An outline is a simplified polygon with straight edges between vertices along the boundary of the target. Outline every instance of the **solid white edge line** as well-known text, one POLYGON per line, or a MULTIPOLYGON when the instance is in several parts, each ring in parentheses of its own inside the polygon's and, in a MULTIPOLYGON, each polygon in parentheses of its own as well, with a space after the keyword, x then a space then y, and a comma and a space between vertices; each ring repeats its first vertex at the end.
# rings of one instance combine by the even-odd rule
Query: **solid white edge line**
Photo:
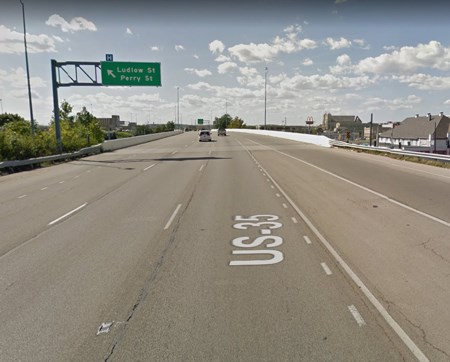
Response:
POLYGON ((170 226, 177 214, 182 205, 183 204, 178 204, 177 208, 175 210, 167 223, 164 228, 164 230, 167 230, 170 226))
MULTIPOLYGON (((337 252, 306 216, 296 205, 292 200, 280 186, 272 177, 270 174, 269 176, 274 184, 310 229, 322 243, 341 266, 353 281, 361 290, 371 303, 395 332, 417 359, 421 362, 429 362, 429 360, 423 352, 418 347, 400 326, 391 316, 383 306, 361 280, 353 271, 337 252)), ((246 147, 241 142, 241 145, 253 159, 255 159, 246 147)), ((278 152, 283 154, 281 151, 273 150, 278 152)), ((251 141, 253 142, 259 144, 257 142, 251 141)), ((312 166, 317 168, 316 166, 312 165, 312 166)))
POLYGON ((144 169, 143 171, 146 171, 150 169, 156 165, 157 164, 153 164, 149 166, 144 169))
POLYGON ((364 325, 366 325, 366 323, 365 321, 357 309, 354 305, 351 305, 347 307, 351 313, 359 326, 361 327, 364 325))
POLYGON ((401 207, 420 215, 430 219, 439 223, 447 227, 450 227, 450 223, 431 215, 416 209, 393 199, 385 195, 366 187, 356 183, 338 175, 317 166, 305 161, 288 154, 280 151, 268 146, 263 145, 257 142, 250 140, 252 142, 258 145, 266 147, 276 152, 298 161, 316 169, 347 183, 373 194, 394 204, 401 207))
POLYGON ((86 203, 84 203, 84 204, 76 208, 62 216, 54 220, 47 225, 50 226, 56 223, 69 216, 83 208, 88 204, 86 203))
POLYGON ((324 262, 320 263, 320 264, 322 267, 324 271, 327 275, 332 275, 332 273, 330 269, 326 263, 324 262))

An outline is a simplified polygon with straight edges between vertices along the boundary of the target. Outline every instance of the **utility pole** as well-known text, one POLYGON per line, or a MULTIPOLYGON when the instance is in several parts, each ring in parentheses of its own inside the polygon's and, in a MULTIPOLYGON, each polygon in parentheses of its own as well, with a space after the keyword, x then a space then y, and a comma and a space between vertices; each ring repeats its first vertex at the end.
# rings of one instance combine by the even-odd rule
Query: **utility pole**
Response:
POLYGON ((24 3, 20 0, 19 0, 21 4, 22 8, 23 21, 24 35, 25 57, 26 63, 27 78, 28 86, 29 106, 30 110, 30 117, 32 133, 34 134, 34 120, 32 103, 31 88, 30 81, 29 66, 27 49, 26 34, 25 13, 24 7, 24 3))
POLYGON ((372 145, 372 138, 373 122, 373 113, 371 113, 370 128, 370 135, 369 137, 370 141, 371 142, 369 143, 371 147, 372 145))

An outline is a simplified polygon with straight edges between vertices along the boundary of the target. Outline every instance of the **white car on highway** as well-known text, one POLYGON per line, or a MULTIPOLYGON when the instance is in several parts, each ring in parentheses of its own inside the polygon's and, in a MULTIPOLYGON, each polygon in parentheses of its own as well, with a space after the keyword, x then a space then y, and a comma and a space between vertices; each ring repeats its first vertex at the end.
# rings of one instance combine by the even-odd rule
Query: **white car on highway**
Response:
POLYGON ((199 142, 206 141, 210 141, 212 140, 211 136, 211 132, 208 130, 200 130, 198 136, 198 138, 199 142))

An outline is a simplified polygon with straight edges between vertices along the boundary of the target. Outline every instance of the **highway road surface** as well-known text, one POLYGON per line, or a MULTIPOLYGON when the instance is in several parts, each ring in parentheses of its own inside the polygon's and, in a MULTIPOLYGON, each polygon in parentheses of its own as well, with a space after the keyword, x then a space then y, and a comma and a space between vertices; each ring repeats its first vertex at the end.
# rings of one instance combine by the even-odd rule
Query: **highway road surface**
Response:
POLYGON ((0 361, 450 361, 450 170, 337 149, 328 149, 281 139, 233 132, 222 138, 213 133, 213 142, 199 143, 195 132, 188 133, 47 168, 0 177, 0 361))

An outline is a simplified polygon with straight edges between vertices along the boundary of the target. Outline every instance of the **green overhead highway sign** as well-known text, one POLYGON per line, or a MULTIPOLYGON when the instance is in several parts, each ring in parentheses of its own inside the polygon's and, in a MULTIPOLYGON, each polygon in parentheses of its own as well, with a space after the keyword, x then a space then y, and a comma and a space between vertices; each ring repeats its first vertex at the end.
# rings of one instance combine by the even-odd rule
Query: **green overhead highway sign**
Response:
POLYGON ((101 62, 102 85, 131 86, 161 86, 160 63, 125 62, 105 61, 101 62))

